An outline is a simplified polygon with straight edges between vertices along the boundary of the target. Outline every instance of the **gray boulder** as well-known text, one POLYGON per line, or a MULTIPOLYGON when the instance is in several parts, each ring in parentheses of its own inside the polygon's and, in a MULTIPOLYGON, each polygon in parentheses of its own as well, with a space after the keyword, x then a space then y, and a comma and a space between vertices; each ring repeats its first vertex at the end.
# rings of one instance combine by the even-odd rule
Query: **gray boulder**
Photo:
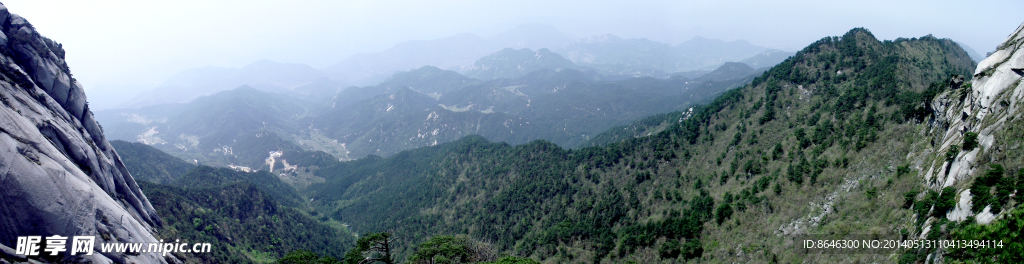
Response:
POLYGON ((100 253, 100 244, 114 242, 149 243, 158 241, 153 231, 162 224, 153 207, 126 169, 118 155, 105 139, 100 127, 88 108, 84 91, 68 70, 61 45, 40 35, 23 17, 8 13, 7 7, 0 5, 0 24, 4 25, 0 35, 0 131, 0 250, 0 258, 31 261, 35 257, 14 255, 9 249, 15 248, 19 236, 96 236, 93 255, 60 255, 58 262, 127 263, 158 263, 179 262, 172 257, 154 253, 100 253))

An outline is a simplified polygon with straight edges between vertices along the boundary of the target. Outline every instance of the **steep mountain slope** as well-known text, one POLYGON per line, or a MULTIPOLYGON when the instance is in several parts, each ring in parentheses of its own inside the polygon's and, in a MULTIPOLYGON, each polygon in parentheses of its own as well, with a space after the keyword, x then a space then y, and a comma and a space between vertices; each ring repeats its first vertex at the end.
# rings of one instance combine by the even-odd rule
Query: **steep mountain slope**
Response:
POLYGON ((272 261, 295 249, 303 249, 326 255, 340 256, 356 238, 343 228, 336 228, 318 218, 316 211, 304 210, 303 201, 292 187, 283 182, 275 175, 264 171, 249 173, 229 169, 192 165, 144 144, 113 141, 112 145, 126 156, 125 165, 133 175, 139 175, 141 189, 147 193, 158 213, 164 217, 166 226, 157 232, 163 237, 171 237, 185 241, 200 241, 212 244, 213 252, 193 254, 175 253, 188 263, 255 263, 272 261))
POLYGON ((528 73, 543 69, 557 70, 573 68, 577 68, 575 64, 561 56, 552 52, 545 48, 539 49, 535 52, 528 49, 514 50, 516 49, 507 48, 497 52, 483 57, 478 60, 471 66, 462 67, 462 72, 467 76, 483 80, 488 80, 500 78, 518 78, 528 73))
POLYGON ((126 142, 118 140, 114 140, 109 143, 122 155, 125 166, 137 181, 146 181, 154 183, 170 183, 197 166, 194 164, 188 163, 178 158, 141 143, 126 142))
MULTIPOLYGON (((929 217, 918 217, 914 234, 921 237, 962 240, 984 240, 999 241, 999 247, 978 248, 924 249, 906 252, 901 260, 913 261, 931 258, 940 260, 1012 263, 1024 261, 1020 251, 1024 246, 1020 243, 1021 224, 1024 219, 1021 196, 1024 185, 1024 161, 1020 158, 1024 153, 1020 146, 1024 141, 1024 111, 1019 107, 1024 97, 1024 25, 1022 23, 997 49, 992 55, 980 62, 973 74, 973 79, 961 85, 958 78, 951 90, 943 91, 929 104, 934 116, 927 131, 932 140, 930 147, 910 154, 929 193, 941 193, 933 206, 915 204, 915 209, 923 214, 930 211, 929 217)), ((931 197, 925 197, 919 204, 931 197)))
POLYGON ((438 234, 464 234, 493 243, 504 251, 553 263, 613 262, 670 263, 689 261, 760 262, 837 262, 857 258, 885 262, 888 255, 800 255, 792 242, 796 234, 849 234, 856 230, 880 234, 902 229, 915 212, 904 208, 904 192, 923 188, 919 178, 906 176, 909 152, 930 141, 917 133, 928 126, 922 105, 945 87, 950 75, 969 72, 974 66, 967 54, 953 42, 930 37, 881 42, 864 29, 855 29, 840 37, 823 38, 754 80, 752 84, 725 93, 706 106, 696 107, 656 134, 598 147, 570 150, 542 141, 513 147, 472 137, 433 147, 410 150, 385 159, 373 158, 343 163, 314 172, 328 181, 310 188, 317 207, 358 231, 390 230, 402 235, 397 244, 407 255, 408 247, 438 234))
POLYGON ((353 235, 335 228, 298 209, 281 204, 272 196, 248 182, 233 182, 225 185, 208 188, 185 188, 147 183, 140 184, 147 192, 152 194, 154 204, 162 215, 166 215, 170 227, 160 231, 159 235, 213 243, 217 250, 207 254, 181 254, 188 263, 269 263, 296 249, 310 250, 325 255, 340 257, 355 240, 353 235))
POLYGON ((118 154, 107 141, 88 106, 83 88, 72 76, 64 59, 65 53, 61 44, 40 35, 24 18, 10 13, 0 4, 0 19, 3 29, 0 35, 0 105, 0 151, 0 213, 0 260, 25 261, 26 255, 14 255, 18 236, 95 236, 95 253, 91 255, 63 253, 53 256, 29 256, 34 260, 58 262, 87 262, 100 263, 123 262, 165 263, 178 260, 155 253, 132 254, 112 252, 99 252, 100 244, 111 242, 158 242, 153 230, 165 224, 125 167, 118 154))

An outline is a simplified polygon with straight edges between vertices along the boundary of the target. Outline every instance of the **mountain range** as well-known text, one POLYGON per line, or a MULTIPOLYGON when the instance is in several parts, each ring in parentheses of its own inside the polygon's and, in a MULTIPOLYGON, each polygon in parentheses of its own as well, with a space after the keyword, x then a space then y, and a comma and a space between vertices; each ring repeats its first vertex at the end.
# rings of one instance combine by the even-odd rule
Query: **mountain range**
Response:
MULTIPOLYGON (((490 243, 496 251, 558 263, 607 262, 668 263, 722 260, 746 262, 832 262, 850 260, 917 262, 939 253, 952 260, 1015 259, 1005 251, 978 251, 922 249, 896 250, 883 255, 797 254, 790 246, 802 233, 846 237, 854 230, 873 230, 878 237, 923 237, 935 239, 1003 239, 1014 236, 1014 227, 1004 224, 1023 215, 1012 195, 1020 186, 1013 174, 1024 165, 1013 157, 1020 137, 1013 136, 1021 125, 1013 91, 1022 89, 1016 82, 1024 24, 994 55, 977 65, 953 41, 929 37, 880 42, 866 29, 855 29, 842 36, 823 38, 765 72, 740 63, 728 64, 703 78, 709 83, 729 74, 753 73, 757 76, 703 104, 680 111, 650 116, 628 125, 609 129, 578 149, 567 149, 543 140, 517 145, 493 143, 480 136, 463 137, 455 141, 403 151, 385 158, 373 156, 345 162, 325 161, 310 172, 323 181, 309 185, 302 192, 326 221, 345 222, 355 232, 389 231, 403 236, 393 241, 399 260, 419 250, 417 245, 442 234, 459 234, 490 243)), ((440 93, 439 102, 451 94, 497 102, 506 95, 473 96, 461 90, 491 84, 518 84, 520 93, 545 93, 554 80, 581 82, 587 75, 575 70, 541 70, 518 78, 472 83, 454 92, 440 93)), ((604 82, 608 85, 654 93, 671 93, 674 89, 664 83, 696 81, 681 77, 662 79, 646 77, 604 82)), ((398 87, 366 101, 379 108, 390 102, 430 102, 434 97, 407 87, 398 87)))
POLYGON ((517 77, 484 81, 430 66, 395 74, 376 86, 346 88, 328 101, 313 101, 260 90, 247 86, 196 99, 186 104, 167 104, 140 108, 99 111, 97 115, 107 124, 107 134, 114 139, 143 142, 180 157, 205 163, 267 169, 264 161, 272 151, 322 151, 343 160, 372 155, 389 156, 403 150, 447 142, 472 134, 482 135, 490 140, 519 144, 542 139, 567 147, 573 147, 612 126, 621 125, 647 115, 678 110, 749 81, 757 71, 740 63, 727 64, 719 69, 695 80, 678 77, 668 79, 638 78, 611 80, 591 70, 578 71, 572 63, 549 51, 512 50, 508 49, 482 59, 477 65, 488 65, 487 72, 512 74, 517 77), (551 57, 569 67, 554 70, 543 67, 523 67, 537 62, 537 54, 551 57), (274 144, 256 144, 254 139, 265 136, 279 138, 274 144), (501 57, 511 54, 524 56, 501 57))
POLYGON ((244 85, 267 91, 286 93, 312 100, 331 96, 349 86, 370 86, 378 84, 395 73, 428 66, 455 71, 474 78, 519 77, 505 73, 467 72, 471 69, 479 71, 499 58, 513 54, 503 49, 520 50, 527 49, 546 54, 537 61, 522 65, 527 68, 515 70, 521 75, 541 68, 558 69, 567 67, 580 70, 592 69, 611 78, 648 77, 666 78, 673 75, 682 74, 688 78, 697 77, 691 72, 702 73, 713 70, 725 62, 753 59, 747 63, 756 68, 769 67, 793 54, 775 51, 773 57, 757 58, 759 53, 770 50, 741 40, 728 42, 697 37, 677 45, 673 45, 642 39, 621 39, 612 35, 596 36, 573 41, 551 25, 531 23, 522 25, 488 38, 466 33, 440 39, 403 42, 380 52, 354 55, 324 69, 316 69, 300 63, 282 63, 265 60, 258 61, 240 68, 206 67, 187 69, 172 76, 162 83, 123 102, 114 102, 116 98, 123 98, 125 93, 114 94, 110 88, 90 91, 104 97, 97 105, 97 109, 136 108, 158 104, 187 102, 196 98, 244 85), (575 64, 571 66, 554 54, 558 54, 575 64))
MULTIPOLYGON (((1014 100, 1007 91, 1023 89, 1017 83, 1000 81, 1021 78, 1008 70, 1018 63, 1019 52, 997 53, 976 67, 965 51, 948 39, 925 38, 879 41, 867 30, 858 28, 838 37, 825 37, 741 87, 724 93, 711 102, 686 111, 655 116, 624 128, 643 134, 621 134, 593 147, 567 150, 544 140, 516 146, 470 137, 432 147, 404 151, 387 158, 368 158, 322 168, 313 173, 327 180, 308 189, 316 207, 361 232, 389 231, 403 236, 395 249, 412 253, 416 245, 440 234, 463 234, 492 243, 501 251, 554 263, 668 263, 724 261, 729 262, 839 262, 852 260, 915 263, 939 254, 961 261, 1020 258, 1007 251, 977 251, 929 249, 888 250, 885 254, 803 254, 793 247, 805 233, 840 238, 868 231, 880 238, 982 239, 1011 239, 1017 227, 1000 224, 978 227, 989 221, 1019 221, 1021 213, 1009 197, 1020 181, 1005 175, 1022 167, 1006 147, 1020 144, 1014 132, 996 127, 1020 127, 1014 100), (1007 100, 994 112, 971 107, 990 105, 999 100, 1007 100), (967 188, 984 198, 971 208, 967 188), (968 108, 967 119, 947 118, 968 108), (960 78, 973 74, 974 80, 967 86, 960 78)), ((1011 37, 1007 50, 1020 50, 1016 37, 1011 37)), ((1014 36, 1024 37, 1024 24, 1014 36)))

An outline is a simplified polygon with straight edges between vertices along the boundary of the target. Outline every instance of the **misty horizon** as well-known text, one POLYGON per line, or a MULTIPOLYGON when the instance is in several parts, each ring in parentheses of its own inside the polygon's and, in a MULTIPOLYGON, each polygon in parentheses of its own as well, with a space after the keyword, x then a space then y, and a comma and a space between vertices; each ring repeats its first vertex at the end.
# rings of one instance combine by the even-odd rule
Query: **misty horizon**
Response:
MULTIPOLYGON (((931 34, 938 38, 949 38, 983 56, 1005 38, 1005 33, 1019 22, 1013 14, 1023 4, 1009 1, 984 5, 968 5, 954 2, 868 3, 806 3, 800 2, 768 3, 737 1, 725 3, 713 2, 586 5, 562 2, 499 3, 451 2, 426 4, 413 2, 371 3, 210 3, 154 4, 109 2, 65 3, 4 1, 6 5, 35 25, 46 36, 62 44, 67 51, 67 61, 88 93, 90 101, 104 102, 110 94, 137 94, 163 85, 176 75, 196 68, 237 69, 265 60, 285 64, 303 64, 318 70, 325 70, 347 59, 365 54, 375 54, 403 45, 433 41, 469 34, 486 40, 525 25, 544 25, 553 28, 571 41, 609 34, 624 39, 644 39, 674 45, 696 38, 727 41, 744 41, 756 46, 794 52, 823 37, 841 35, 852 28, 861 27, 868 29, 880 40, 920 37, 931 34), (982 11, 992 14, 985 20, 959 18, 982 11), (950 6, 957 6, 958 13, 948 13, 950 6), (998 5, 1006 8, 986 8, 998 5)), ((114 107, 100 102, 97 109, 114 107)), ((560 47, 512 47, 556 49, 560 47)))

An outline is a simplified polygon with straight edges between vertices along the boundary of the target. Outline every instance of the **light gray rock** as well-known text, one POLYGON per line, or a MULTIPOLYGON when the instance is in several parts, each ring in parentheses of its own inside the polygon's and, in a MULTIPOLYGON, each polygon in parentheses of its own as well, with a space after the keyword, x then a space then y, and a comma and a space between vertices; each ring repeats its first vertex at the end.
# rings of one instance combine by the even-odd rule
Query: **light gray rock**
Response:
MULTIPOLYGON (((985 170, 979 170, 980 157, 996 148, 1001 143, 994 135, 1005 128, 1004 124, 1008 117, 1019 115, 1019 104, 1024 98, 1024 85, 1021 81, 1022 75, 1018 69, 1024 68, 1024 23, 1000 45, 998 50, 979 63, 969 88, 947 91, 937 96, 931 104, 935 118, 932 127, 936 135, 942 135, 937 142, 937 153, 945 153, 953 145, 962 145, 967 132, 978 133, 979 147, 971 150, 961 150, 953 161, 942 165, 937 175, 940 185, 935 188, 954 186, 964 188, 967 184, 958 184, 971 181, 985 170)), ((972 214, 972 197, 969 190, 963 190, 955 209, 946 215, 950 220, 962 221, 972 214)), ((981 210, 974 209, 979 212, 974 216, 978 223, 986 224, 995 220, 1000 216, 992 213, 993 209, 987 206, 981 210)), ((941 162, 945 155, 937 155, 936 162, 941 162)))
POLYGON ((949 211, 946 216, 948 220, 949 219, 955 221, 963 221, 967 219, 967 217, 974 215, 972 211, 972 204, 971 202, 972 196, 969 188, 959 193, 959 200, 958 198, 954 209, 949 211))
POLYGON ((87 102, 86 99, 86 95, 80 84, 75 80, 71 80, 71 86, 69 94, 69 98, 67 104, 71 115, 81 120, 83 116, 87 102))
MULTIPOLYGON (((18 237, 31 235, 96 236, 95 255, 66 256, 61 262, 126 263, 155 263, 178 262, 155 253, 130 254, 98 252, 101 244, 109 242, 127 242, 146 243, 159 241, 154 236, 154 229, 162 225, 160 218, 125 167, 118 155, 104 138, 102 132, 88 108, 84 91, 79 83, 73 79, 67 69, 62 46, 39 35, 24 18, 8 13, 6 7, 0 5, 0 22, 6 21, 0 40, 0 75, 4 75, 0 82, 0 194, 0 249, 14 248, 18 237)), ((10 255, 7 249, 2 251, 4 256, 10 255)), ((17 256, 6 259, 21 259, 17 256)))
POLYGON ((995 220, 996 216, 991 211, 991 207, 990 205, 985 207, 982 211, 975 216, 976 222, 979 224, 988 224, 995 220))

